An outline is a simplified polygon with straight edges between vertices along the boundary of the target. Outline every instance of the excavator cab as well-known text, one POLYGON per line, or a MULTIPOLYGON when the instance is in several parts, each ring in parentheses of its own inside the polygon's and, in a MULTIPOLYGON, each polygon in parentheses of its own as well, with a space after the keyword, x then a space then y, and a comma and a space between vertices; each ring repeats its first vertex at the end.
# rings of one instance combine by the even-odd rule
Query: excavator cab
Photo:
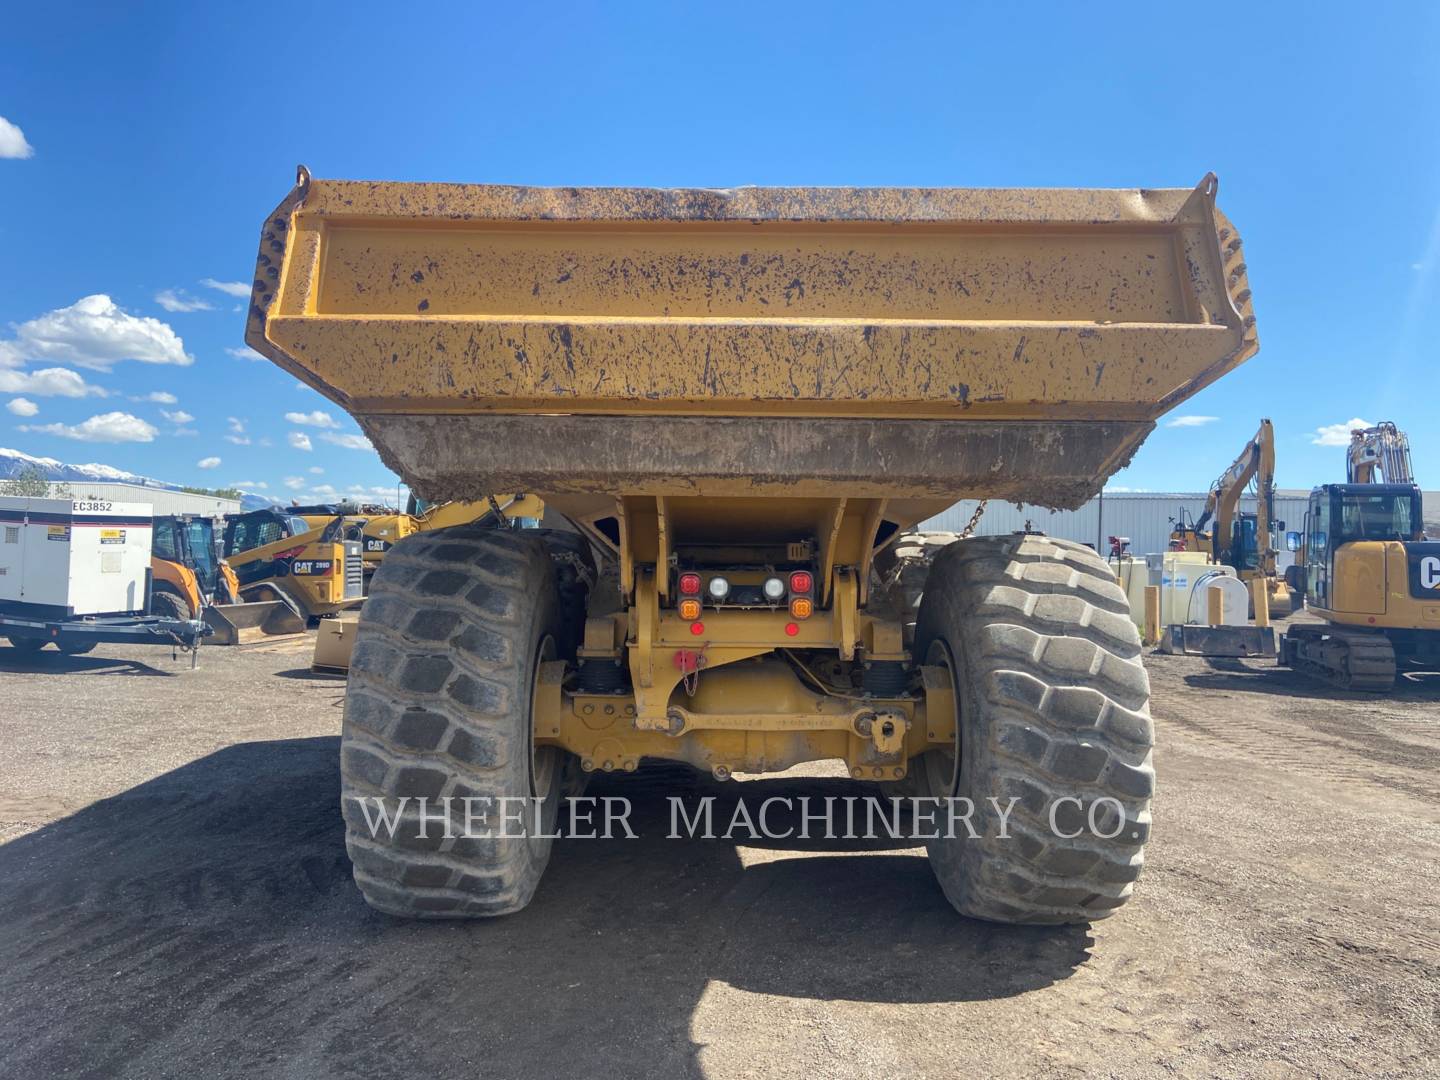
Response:
POLYGON ((1238 571, 1259 571, 1261 567, 1261 549, 1258 541, 1259 535, 1258 519, 1255 514, 1245 512, 1237 515, 1233 526, 1230 562, 1238 571))
POLYGON ((1346 561, 1345 545, 1370 542, 1410 542, 1424 539, 1420 490, 1415 485, 1362 483, 1325 485, 1314 489, 1310 496, 1303 533, 1303 558, 1293 568, 1293 586, 1308 596, 1312 608, 1329 609, 1349 601, 1336 594, 1336 579, 1343 576, 1348 580, 1356 576, 1346 561))

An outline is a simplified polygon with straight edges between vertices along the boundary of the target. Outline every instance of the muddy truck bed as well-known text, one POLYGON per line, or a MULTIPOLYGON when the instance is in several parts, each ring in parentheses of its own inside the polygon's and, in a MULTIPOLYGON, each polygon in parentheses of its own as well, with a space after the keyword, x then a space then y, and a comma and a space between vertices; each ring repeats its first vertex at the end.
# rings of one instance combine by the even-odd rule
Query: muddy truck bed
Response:
POLYGON ((298 184, 265 223, 246 338, 249 344, 353 414, 391 468, 427 499, 475 498, 496 490, 534 491, 573 513, 594 497, 812 495, 890 498, 895 515, 915 520, 961 497, 995 497, 1073 508, 1127 462, 1159 416, 1257 351, 1241 241, 1216 205, 1213 175, 1191 190, 745 188, 726 190, 581 189, 318 180, 301 170, 298 184))

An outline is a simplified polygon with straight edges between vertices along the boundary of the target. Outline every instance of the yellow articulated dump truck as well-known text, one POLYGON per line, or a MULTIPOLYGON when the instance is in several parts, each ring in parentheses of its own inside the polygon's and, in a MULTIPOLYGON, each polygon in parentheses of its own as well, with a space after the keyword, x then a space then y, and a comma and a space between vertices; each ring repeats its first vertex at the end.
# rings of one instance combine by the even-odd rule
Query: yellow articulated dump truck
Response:
POLYGON ((456 527, 419 533, 392 547, 372 584, 352 657, 342 738, 343 810, 356 883, 375 908, 416 917, 492 916, 523 909, 541 880, 560 803, 593 770, 633 770, 644 757, 683 762, 723 778, 839 758, 853 777, 974 804, 973 827, 926 841, 936 878, 960 913, 1001 922, 1076 923, 1109 915, 1130 897, 1150 827, 1152 724, 1137 632, 1111 570, 1087 547, 1034 534, 959 539, 933 560, 910 644, 899 613, 871 601, 875 556, 904 529, 969 496, 1076 508, 1132 457, 1158 416, 1250 357, 1258 348, 1239 236, 1216 207, 1213 176, 1191 189, 587 189, 326 181, 301 170, 298 184, 263 224, 247 343, 354 415, 389 466, 424 500, 478 500, 494 490, 534 492, 557 528, 456 527), (423 816, 459 800, 533 799, 523 834, 442 832, 423 816), (372 807, 384 804, 399 817, 394 832, 372 829, 372 807))

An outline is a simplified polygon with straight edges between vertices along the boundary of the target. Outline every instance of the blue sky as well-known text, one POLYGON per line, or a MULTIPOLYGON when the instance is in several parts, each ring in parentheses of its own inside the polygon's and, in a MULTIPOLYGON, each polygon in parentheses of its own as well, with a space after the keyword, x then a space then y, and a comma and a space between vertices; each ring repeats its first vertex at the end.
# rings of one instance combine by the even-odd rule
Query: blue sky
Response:
POLYGON ((265 485, 268 495, 389 488, 395 481, 371 451, 343 446, 359 430, 344 413, 267 363, 241 359, 242 300, 224 287, 250 280, 260 220, 291 186, 297 161, 328 177, 527 183, 729 186, 737 184, 1191 186, 1209 169, 1221 176, 1221 204, 1244 235, 1262 345, 1259 356, 1171 414, 1213 419, 1158 430, 1114 485, 1160 490, 1205 489, 1268 414, 1278 429, 1280 486, 1302 487, 1343 478, 1343 453, 1315 433, 1356 419, 1393 419, 1410 432, 1422 483, 1440 488, 1440 402, 1436 345, 1440 311, 1440 4, 944 5, 537 5, 293 5, 283 8, 148 3, 138 15, 119 4, 12 6, 0 83, 0 187, 0 445, 75 462, 98 461, 180 483, 265 485))

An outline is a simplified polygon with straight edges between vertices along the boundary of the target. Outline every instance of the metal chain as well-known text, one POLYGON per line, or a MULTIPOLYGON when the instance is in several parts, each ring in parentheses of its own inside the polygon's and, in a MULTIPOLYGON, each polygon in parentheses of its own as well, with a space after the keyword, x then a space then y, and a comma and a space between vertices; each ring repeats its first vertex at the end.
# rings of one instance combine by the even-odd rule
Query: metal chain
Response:
POLYGON ((967 538, 971 536, 978 525, 988 505, 988 499, 982 499, 979 502, 969 522, 960 535, 961 539, 967 538))

